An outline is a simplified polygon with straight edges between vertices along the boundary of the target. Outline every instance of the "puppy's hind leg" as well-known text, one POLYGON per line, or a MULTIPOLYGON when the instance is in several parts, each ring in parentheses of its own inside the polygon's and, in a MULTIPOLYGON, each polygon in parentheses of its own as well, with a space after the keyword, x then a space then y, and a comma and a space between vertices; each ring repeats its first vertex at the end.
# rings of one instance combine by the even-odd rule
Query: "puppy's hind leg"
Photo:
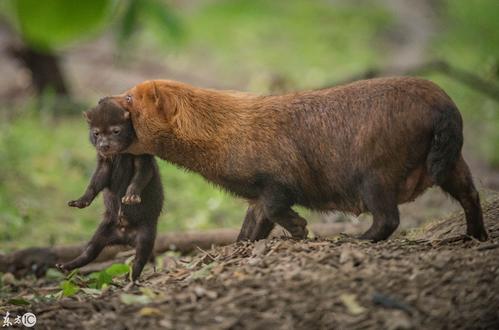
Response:
POLYGON ((120 244, 120 237, 116 233, 115 223, 110 220, 111 215, 106 215, 106 219, 100 224, 90 241, 88 243, 83 252, 77 257, 71 261, 63 264, 57 264, 56 267, 63 271, 70 271, 76 268, 79 268, 84 266, 96 259, 100 253, 107 245, 120 244))
POLYGON ((145 226, 137 229, 137 234, 135 242, 135 257, 132 268, 132 281, 135 282, 139 278, 142 271, 147 262, 151 259, 153 252, 156 234, 156 225, 149 226, 145 226))

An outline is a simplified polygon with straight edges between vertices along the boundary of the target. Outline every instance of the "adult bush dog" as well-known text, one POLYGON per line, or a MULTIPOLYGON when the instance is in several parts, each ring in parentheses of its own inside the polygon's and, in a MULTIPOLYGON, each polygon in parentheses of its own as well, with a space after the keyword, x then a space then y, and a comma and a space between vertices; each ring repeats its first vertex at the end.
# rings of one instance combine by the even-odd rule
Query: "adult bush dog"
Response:
POLYGON ((368 211, 373 214, 373 225, 360 237, 375 241, 387 239, 399 225, 398 204, 413 200, 430 186, 437 185, 461 204, 466 213, 467 234, 483 241, 487 239, 479 198, 468 167, 461 154, 463 140, 461 116, 455 104, 443 90, 430 81, 408 77, 395 77, 359 81, 338 87, 271 96, 259 96, 245 93, 198 88, 180 82, 165 80, 152 80, 141 83, 120 95, 108 97, 111 101, 130 113, 137 137, 127 152, 135 154, 151 154, 200 174, 209 181, 249 201, 249 208, 238 240, 254 240, 267 237, 276 223, 282 226, 295 238, 307 237, 306 221, 291 208, 296 204, 318 211, 338 210, 358 214, 368 211))

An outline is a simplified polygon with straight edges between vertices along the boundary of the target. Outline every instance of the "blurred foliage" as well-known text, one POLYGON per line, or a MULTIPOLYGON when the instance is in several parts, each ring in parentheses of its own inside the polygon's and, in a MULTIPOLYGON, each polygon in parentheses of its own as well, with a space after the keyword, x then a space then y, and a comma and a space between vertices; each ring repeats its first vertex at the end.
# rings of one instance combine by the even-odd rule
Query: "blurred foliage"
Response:
MULTIPOLYGON (((162 49, 170 66, 189 72, 194 71, 201 76, 212 75, 213 80, 229 86, 242 82, 251 91, 268 92, 275 77, 280 77, 294 89, 313 88, 346 78, 370 67, 383 64, 384 50, 383 38, 394 20, 377 1, 288 1, 240 0, 196 1, 176 15, 159 0, 128 0, 106 8, 112 12, 111 17, 103 15, 118 35, 122 46, 133 40, 135 44, 126 50, 147 56, 149 49, 162 49), (180 48, 171 46, 178 33, 186 37, 180 48), (151 28, 141 29, 145 24, 151 28)), ((88 240, 100 220, 103 207, 100 197, 88 209, 78 210, 67 207, 65 202, 81 196, 95 167, 95 152, 87 139, 87 129, 83 119, 57 116, 47 111, 39 111, 40 105, 34 103, 22 109, 0 109, 0 233, 1 249, 6 250, 34 245, 46 245, 88 240)), ((439 29, 428 56, 442 58, 453 64, 496 82, 498 78, 499 39, 498 1, 441 0, 440 4, 439 29)), ((200 177, 158 160, 166 193, 165 210, 159 222, 159 231, 240 226, 245 210, 245 203, 208 184, 200 177)), ((457 103, 465 119, 467 148, 499 167, 499 113, 497 103, 444 76, 434 74, 427 77, 439 83, 457 103)))
POLYGON ((11 10, 10 13, 14 23, 17 27, 24 40, 35 48, 43 50, 48 50, 56 48, 90 34, 95 33, 106 24, 110 17, 113 1, 109 0, 90 0, 82 1, 48 0, 43 1, 33 0, 12 0, 9 5, 11 10))
POLYGON ((124 44, 142 26, 153 29, 159 37, 172 36, 174 40, 180 37, 182 31, 180 21, 167 3, 160 0, 87 0, 83 1, 49 0, 40 1, 36 0, 9 0, 1 6, 6 15, 17 29, 24 41, 34 48, 47 51, 57 49, 86 37, 95 36, 109 25, 114 27, 120 45, 124 44))
MULTIPOLYGON (((463 0, 447 0, 442 3, 444 14, 440 23, 442 33, 436 37, 432 51, 436 57, 445 59, 458 67, 463 68, 497 85, 499 81, 499 21, 496 16, 499 11, 499 1, 493 0, 482 0, 475 2, 463 0)), ((475 152, 475 156, 479 155, 492 165, 499 168, 499 108, 497 102, 493 101, 453 80, 433 74, 430 78, 440 84, 454 100, 463 114, 467 128, 473 131, 465 131, 467 149, 475 152)))
POLYGON ((118 28, 117 30, 119 43, 123 46, 126 42, 130 40, 141 24, 147 26, 152 29, 155 36, 159 37, 159 42, 174 42, 179 40, 183 33, 182 23, 166 2, 158 0, 127 0, 122 3, 124 8, 122 9, 123 13, 118 20, 118 28))
POLYGON ((214 65, 217 77, 220 81, 233 80, 234 71, 227 68, 237 68, 241 77, 250 77, 248 89, 257 92, 267 92, 274 79, 282 79, 289 82, 293 89, 318 87, 378 63, 380 54, 375 44, 391 21, 391 17, 383 7, 375 1, 363 1, 362 6, 355 2, 344 1, 333 4, 327 1, 312 1, 290 0, 286 1, 244 0, 221 0, 219 1, 206 1, 191 11, 185 11, 181 17, 186 23, 188 40, 185 51, 181 52, 182 57, 188 57, 185 61, 202 63, 209 61, 214 65), (192 57, 199 53, 199 58, 192 57))

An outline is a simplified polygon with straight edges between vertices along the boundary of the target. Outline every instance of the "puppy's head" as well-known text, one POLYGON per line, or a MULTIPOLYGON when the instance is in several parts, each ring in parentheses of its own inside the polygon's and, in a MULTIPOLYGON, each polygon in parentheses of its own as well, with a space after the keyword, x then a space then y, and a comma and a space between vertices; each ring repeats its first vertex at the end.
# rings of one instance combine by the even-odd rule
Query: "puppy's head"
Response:
POLYGON ((89 125, 90 142, 96 147, 99 154, 105 157, 109 157, 115 155, 124 151, 132 144, 136 137, 129 112, 118 103, 111 98, 105 98, 100 100, 98 105, 90 110, 83 113, 89 125))

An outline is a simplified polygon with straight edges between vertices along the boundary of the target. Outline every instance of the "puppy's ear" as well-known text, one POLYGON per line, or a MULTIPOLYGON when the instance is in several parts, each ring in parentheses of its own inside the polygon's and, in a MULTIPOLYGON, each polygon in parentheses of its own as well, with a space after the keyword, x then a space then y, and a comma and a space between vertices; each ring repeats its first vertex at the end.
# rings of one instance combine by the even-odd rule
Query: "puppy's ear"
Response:
POLYGON ((87 122, 88 123, 90 123, 89 113, 86 111, 85 110, 82 114, 85 119, 87 122))

